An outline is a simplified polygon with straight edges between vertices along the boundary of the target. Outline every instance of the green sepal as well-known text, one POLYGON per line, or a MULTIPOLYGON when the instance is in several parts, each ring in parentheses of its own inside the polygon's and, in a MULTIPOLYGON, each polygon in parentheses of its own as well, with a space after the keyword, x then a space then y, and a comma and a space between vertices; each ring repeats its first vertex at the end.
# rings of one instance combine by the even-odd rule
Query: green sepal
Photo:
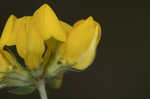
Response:
POLYGON ((84 70, 80 70, 70 67, 72 68, 70 68, 67 70, 66 71, 78 72, 82 72, 84 70))
POLYGON ((82 70, 79 70, 72 67, 76 64, 73 64, 71 65, 60 66, 60 68, 56 71, 59 72, 71 72, 69 71, 78 72, 82 72, 82 70))
POLYGON ((3 73, 5 75, 0 81, 0 85, 5 85, 5 87, 20 87, 24 86, 33 85, 33 81, 31 77, 28 73, 29 72, 24 71, 20 70, 22 71, 16 70, 14 70, 10 72, 1 72, 0 73, 3 73))
POLYGON ((31 94, 35 89, 35 87, 33 86, 26 86, 22 87, 19 87, 15 89, 9 90, 8 92, 13 94, 20 95, 24 95, 31 94))
POLYGON ((56 43, 56 49, 55 49, 55 52, 52 53, 51 56, 48 57, 48 63, 46 64, 46 71, 45 71, 45 76, 47 78, 48 76, 50 76, 52 70, 53 71, 53 69, 56 69, 57 68, 56 65, 57 65, 57 58, 58 58, 58 55, 57 55, 58 54, 58 48, 59 48, 60 42, 58 42, 56 43), (56 68, 55 68, 56 67, 56 68))
POLYGON ((41 64, 40 67, 41 68, 36 69, 31 71, 31 73, 34 78, 40 78, 43 74, 44 70, 41 64))
POLYGON ((73 68, 73 66, 76 64, 69 65, 65 65, 59 60, 59 56, 58 53, 59 47, 61 43, 62 42, 58 42, 57 41, 55 50, 48 58, 48 62, 45 67, 46 67, 45 75, 44 76, 49 79, 50 79, 56 76, 60 73, 62 72, 73 71, 80 72, 80 71, 73 68))
POLYGON ((64 76, 64 74, 65 73, 61 72, 60 73, 56 75, 56 76, 49 79, 48 80, 48 84, 50 88, 57 90, 61 88, 64 76))

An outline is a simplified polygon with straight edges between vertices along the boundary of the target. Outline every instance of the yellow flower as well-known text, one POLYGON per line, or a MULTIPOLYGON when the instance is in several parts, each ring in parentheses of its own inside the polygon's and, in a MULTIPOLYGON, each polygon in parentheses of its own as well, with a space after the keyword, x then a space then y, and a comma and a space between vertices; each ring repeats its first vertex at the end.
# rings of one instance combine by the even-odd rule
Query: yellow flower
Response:
POLYGON ((65 31, 64 30, 60 24, 58 19, 52 9, 46 4, 44 4, 32 15, 34 16, 26 16, 18 19, 14 16, 12 14, 8 20, 1 37, 0 42, 1 49, 6 45, 10 46, 11 45, 16 45, 17 51, 20 56, 25 60, 25 62, 29 69, 38 69, 40 66, 41 61, 42 63, 42 56, 45 50, 45 46, 44 42, 52 37, 56 39, 56 40, 65 41, 66 39, 65 31))
POLYGON ((66 28, 66 24, 64 25, 65 29, 69 28, 69 30, 66 42, 61 45, 60 49, 60 53, 61 61, 63 61, 65 65, 66 64, 75 64, 74 68, 82 70, 88 67, 92 62, 94 58, 96 53, 96 49, 101 36, 101 28, 99 24, 95 21, 94 21, 92 17, 90 17, 85 20, 81 20, 74 24, 73 28, 72 29, 67 27, 69 27, 68 24, 66 28))
POLYGON ((29 69, 38 69, 42 61, 43 56, 45 49, 45 43, 47 44, 49 53, 48 53, 47 57, 48 57, 54 52, 56 45, 56 40, 65 42, 59 47, 59 55, 62 62, 68 65, 75 64, 74 68, 79 69, 84 69, 88 67, 92 62, 95 56, 98 43, 101 37, 101 28, 99 24, 90 17, 85 20, 81 20, 77 22, 72 26, 71 26, 64 22, 59 20, 51 8, 47 4, 43 4, 33 15, 34 16, 26 16, 18 19, 13 15, 10 16, 6 24, 0 40, 0 48, 2 49, 5 45, 10 46, 15 44, 19 55, 25 60, 25 62, 29 69))
MULTIPOLYGON (((0 86, 4 87, 7 86, 12 87, 10 86, 21 87, 28 87, 33 89, 37 88, 39 91, 42 98, 46 98, 45 89, 45 85, 44 87, 45 82, 49 82, 51 87, 57 89, 61 87, 65 72, 72 70, 72 68, 83 70, 87 68, 93 61, 96 54, 96 49, 100 40, 101 36, 101 29, 100 24, 95 21, 92 17, 88 17, 87 19, 79 20, 72 26, 58 19, 56 15, 51 8, 51 7, 45 4, 38 9, 34 12, 32 16, 26 16, 18 18, 13 15, 10 16, 7 21, 0 39, 0 86), (22 63, 21 65, 13 54, 9 48, 11 46, 16 46, 17 54, 24 60, 26 67, 27 65, 28 70, 22 67, 22 63), (44 97, 43 96, 44 93, 44 97)), ((11 93, 17 93, 16 89, 11 93)), ((27 94, 23 92, 18 94, 27 94)))

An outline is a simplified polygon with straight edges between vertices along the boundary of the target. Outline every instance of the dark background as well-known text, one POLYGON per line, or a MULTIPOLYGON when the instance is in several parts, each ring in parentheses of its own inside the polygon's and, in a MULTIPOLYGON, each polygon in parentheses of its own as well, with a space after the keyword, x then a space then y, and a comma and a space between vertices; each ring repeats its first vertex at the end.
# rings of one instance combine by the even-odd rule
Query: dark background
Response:
MULTIPOLYGON (((38 8, 44 3, 50 4, 60 19, 72 24, 76 21, 82 18, 85 18, 89 16, 93 16, 95 20, 101 23, 103 32, 102 33, 102 39, 99 47, 97 51, 97 56, 95 62, 86 71, 78 73, 73 72, 65 74, 65 77, 62 88, 58 91, 54 91, 48 90, 49 99, 150 99, 150 65, 149 61, 150 57, 150 7, 148 2, 144 2, 132 1, 132 0, 124 2, 123 0, 117 1, 112 0, 108 1, 102 0, 0 0, 0 29, 1 33, 8 16, 12 13, 18 17, 30 15, 38 8)), ((0 91, 0 99, 30 99, 34 98, 36 99, 40 99, 38 92, 34 92, 33 94, 24 96, 18 96, 7 93, 6 89, 0 91)))

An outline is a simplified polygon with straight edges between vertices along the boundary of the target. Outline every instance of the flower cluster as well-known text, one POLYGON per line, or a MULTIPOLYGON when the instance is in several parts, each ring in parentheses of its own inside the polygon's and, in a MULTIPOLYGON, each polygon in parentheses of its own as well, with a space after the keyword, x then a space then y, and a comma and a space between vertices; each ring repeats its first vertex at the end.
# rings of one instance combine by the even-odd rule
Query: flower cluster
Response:
POLYGON ((19 18, 11 14, 6 24, 3 31, 2 35, 0 39, 0 83, 1 87, 18 87, 31 86, 37 88, 39 87, 39 82, 44 81, 44 83, 48 82, 55 88, 59 88, 61 84, 63 76, 65 71, 79 70, 83 70, 87 68, 91 64, 94 59, 96 53, 96 49, 100 40, 101 36, 101 28, 98 22, 94 21, 94 20, 91 16, 86 19, 79 20, 72 26, 58 19, 57 17, 49 5, 45 4, 38 9, 34 12, 32 16, 26 16, 19 18), (11 50, 4 48, 10 46, 15 46, 18 54, 24 61, 25 67, 21 66, 21 64, 17 61, 16 57, 11 50))

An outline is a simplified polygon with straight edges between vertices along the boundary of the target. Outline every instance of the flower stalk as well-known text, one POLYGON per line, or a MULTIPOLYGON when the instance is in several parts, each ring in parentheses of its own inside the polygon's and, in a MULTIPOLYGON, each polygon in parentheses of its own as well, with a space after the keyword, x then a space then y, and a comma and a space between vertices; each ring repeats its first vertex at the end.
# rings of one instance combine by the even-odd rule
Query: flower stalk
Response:
POLYGON ((39 81, 37 87, 38 90, 40 95, 41 99, 48 99, 45 86, 45 81, 43 79, 39 81))

